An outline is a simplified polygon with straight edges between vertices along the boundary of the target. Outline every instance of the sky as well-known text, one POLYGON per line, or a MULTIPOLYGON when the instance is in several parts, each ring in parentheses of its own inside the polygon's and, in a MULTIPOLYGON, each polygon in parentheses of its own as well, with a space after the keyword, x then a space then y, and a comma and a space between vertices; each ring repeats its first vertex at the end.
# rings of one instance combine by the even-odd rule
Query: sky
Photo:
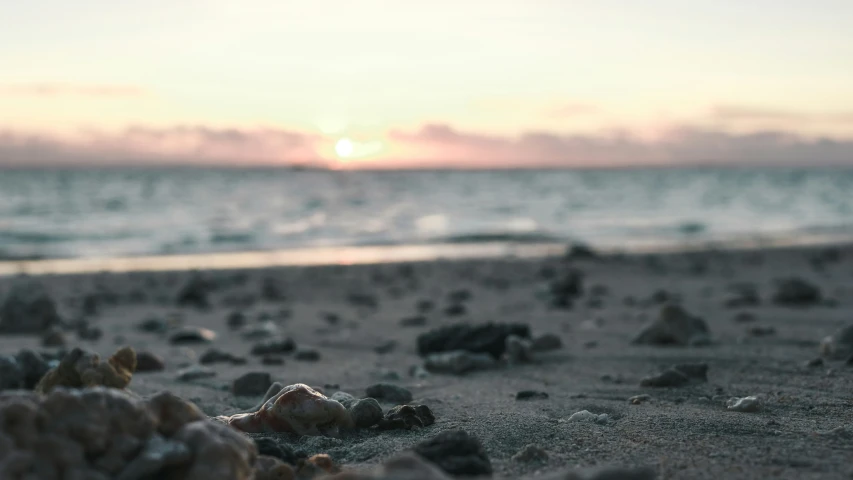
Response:
POLYGON ((432 0, 310 0, 126 0, 31 0, 0 3, 0 165, 133 164, 206 163, 229 165, 320 164, 334 168, 549 167, 720 164, 853 164, 853 2, 842 0, 799 2, 752 0, 739 2, 658 0, 432 0))

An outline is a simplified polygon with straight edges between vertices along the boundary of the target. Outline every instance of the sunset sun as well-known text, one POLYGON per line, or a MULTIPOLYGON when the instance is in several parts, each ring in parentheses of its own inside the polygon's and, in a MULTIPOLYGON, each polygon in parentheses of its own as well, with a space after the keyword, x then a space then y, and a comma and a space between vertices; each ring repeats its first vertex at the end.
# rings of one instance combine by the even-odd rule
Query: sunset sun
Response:
POLYGON ((342 158, 346 158, 353 154, 353 144, 351 140, 347 138, 342 138, 338 140, 335 146, 335 150, 338 156, 342 158))

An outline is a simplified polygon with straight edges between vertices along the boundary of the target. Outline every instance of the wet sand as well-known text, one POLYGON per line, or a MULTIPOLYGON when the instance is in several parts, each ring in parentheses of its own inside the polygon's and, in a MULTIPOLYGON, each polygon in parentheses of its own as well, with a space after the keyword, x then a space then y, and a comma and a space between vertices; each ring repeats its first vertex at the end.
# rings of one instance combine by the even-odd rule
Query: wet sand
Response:
MULTIPOLYGON (((606 255, 596 259, 506 258, 333 266, 299 266, 201 272, 218 285, 209 292, 210 308, 178 307, 175 294, 193 273, 163 271, 39 276, 60 306, 63 319, 84 318, 105 333, 99 341, 81 340, 69 333, 68 347, 80 345, 108 357, 121 344, 160 355, 167 365, 165 371, 135 374, 129 389, 144 396, 166 389, 197 404, 208 416, 231 414, 255 405, 261 396, 237 397, 230 390, 233 380, 248 371, 264 371, 283 384, 303 383, 323 388, 328 395, 340 389, 362 398, 367 386, 384 381, 410 389, 416 402, 431 407, 437 423, 414 431, 364 431, 338 439, 311 436, 286 440, 307 454, 326 453, 342 465, 357 468, 374 465, 416 443, 449 429, 462 429, 482 440, 497 477, 521 478, 578 467, 651 465, 662 478, 851 478, 850 450, 853 445, 853 366, 829 359, 814 367, 805 364, 819 356, 818 341, 853 321, 853 247, 843 246, 830 251, 821 247, 642 255, 606 255), (459 322, 518 322, 528 324, 535 336, 551 332, 562 338, 563 349, 538 355, 533 362, 461 375, 432 374, 422 379, 410 375, 410 368, 424 364, 416 349, 416 336, 430 329, 459 322), (708 323, 713 343, 696 347, 632 345, 632 337, 659 313, 665 296, 708 323), (289 354, 279 366, 266 365, 249 353, 256 342, 229 328, 228 316, 235 311, 246 316, 248 328, 270 322, 300 348, 319 351, 319 361, 302 361, 289 354), (670 388, 640 388, 640 380, 674 363, 707 363, 708 382, 670 388), (170 345, 167 334, 141 332, 136 325, 149 318, 215 330, 217 337, 210 345, 170 345), (819 286, 824 300, 806 309, 773 304, 776 279, 797 276, 819 286), (551 307, 547 296, 551 278, 571 268, 583 272, 584 292, 569 310, 551 307), (216 377, 187 382, 175 379, 177 370, 195 364, 210 347, 248 359, 246 365, 215 364, 216 377), (748 282, 758 289, 760 305, 735 308, 726 306, 729 285, 748 282), (727 411, 727 398, 760 395, 766 408, 754 413, 727 411), (520 462, 511 458, 530 443, 546 450, 548 462, 520 462), (573 413, 583 410, 610 415, 606 423, 566 421, 573 413), (545 391, 547 399, 515 400, 521 390, 545 391), (426 320, 422 326, 403 326, 401 320, 420 315, 426 320), (98 292, 92 310, 85 313, 83 297, 98 292), (464 304, 464 315, 448 315, 450 304, 464 304), (471 293, 468 300, 449 300, 460 289, 471 293), (631 405, 629 397, 650 394, 648 401, 631 405), (775 332, 757 336, 755 326, 771 327, 775 332), (736 320, 745 311, 755 317, 750 322, 736 320), (430 311, 418 310, 429 302, 430 311)), ((0 335, 0 354, 12 354, 23 348, 47 350, 36 336, 0 335)), ((6 291, 13 277, 2 277, 0 292, 6 291)))

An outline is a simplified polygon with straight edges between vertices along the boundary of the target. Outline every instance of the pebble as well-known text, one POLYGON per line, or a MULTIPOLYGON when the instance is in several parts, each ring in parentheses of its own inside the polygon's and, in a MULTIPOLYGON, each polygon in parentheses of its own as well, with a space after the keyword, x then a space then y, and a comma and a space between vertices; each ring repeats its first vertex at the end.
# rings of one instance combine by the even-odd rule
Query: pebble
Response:
POLYGON ((668 304, 662 308, 656 321, 642 329, 631 343, 637 344, 660 345, 674 345, 689 346, 706 345, 710 343, 710 331, 705 321, 688 313, 683 307, 673 304, 668 304))
POLYGON ((374 352, 381 355, 387 354, 392 352, 397 346, 397 342, 393 340, 388 341, 384 342, 374 348, 374 352))
POLYGON ((210 348, 199 358, 199 362, 203 365, 208 365, 218 363, 230 363, 236 365, 241 365, 247 363, 247 360, 243 357, 233 355, 215 348, 210 348))
POLYGON ((153 435, 148 440, 141 451, 121 472, 115 480, 140 480, 156 474, 167 468, 181 466, 189 463, 192 458, 192 453, 187 445, 181 442, 166 439, 159 435, 153 435))
POLYGON ((515 335, 521 338, 530 338, 530 327, 524 324, 487 323, 478 325, 466 323, 459 323, 431 330, 422 334, 417 337, 417 347, 419 355, 424 356, 434 353, 462 350, 474 353, 488 353, 497 360, 505 353, 507 336, 515 335))
POLYGON ((528 444, 510 458, 513 462, 524 463, 539 462, 544 463, 548 461, 548 455, 545 450, 533 444, 528 444))
POLYGON ((413 400, 413 396, 410 391, 402 387, 391 384, 383 383, 377 383, 366 388, 366 396, 382 401, 390 403, 405 404, 413 400))
POLYGON ((841 360, 853 355, 853 324, 849 324, 831 335, 824 338, 820 343, 820 350, 821 354, 832 359, 841 360))
POLYGON ((262 340, 277 336, 279 333, 279 328, 273 321, 265 321, 258 325, 242 330, 240 335, 247 340, 262 340))
POLYGON ((238 330, 242 328, 247 324, 247 320, 246 315, 239 311, 234 311, 229 314, 226 320, 227 327, 232 330, 238 330))
POLYGON ((383 412, 378 400, 371 398, 366 398, 353 401, 347 408, 354 424, 358 428, 369 428, 379 423, 383 418, 383 412))
POLYGON ((136 367, 136 372, 150 372, 161 371, 165 369, 165 362, 161 357, 149 351, 137 351, 136 358, 137 362, 136 367))
POLYGON ((814 368, 821 367, 825 364, 822 358, 818 357, 805 362, 804 366, 808 368, 814 368))
POLYGON ((281 443, 270 437, 257 437, 253 439, 260 455, 271 456, 291 465, 296 465, 299 458, 293 450, 288 444, 283 442, 281 443))
POLYGON ((655 376, 644 378, 640 383, 640 387, 653 387, 657 388, 664 387, 676 387, 685 385, 694 382, 703 382, 707 381, 707 375, 708 365, 703 363, 696 364, 683 364, 675 365, 655 376))
POLYGON ((416 315, 418 316, 407 317, 400 320, 400 325, 404 327, 416 327, 425 326, 427 323, 427 317, 420 315, 416 315))
POLYGON ((746 397, 729 399, 727 403, 727 409, 731 411, 752 413, 761 411, 763 408, 763 403, 757 396, 748 396, 746 397))
POLYGON ((346 408, 348 408, 358 400, 354 396, 348 393, 341 391, 337 391, 329 398, 342 404, 346 408))
POLYGON ((561 339, 557 334, 544 334, 533 339, 531 346, 531 351, 536 352, 546 352, 561 349, 563 345, 561 339))
POLYGON ((435 306, 434 302, 430 300, 419 300, 416 305, 416 309, 421 313, 428 313, 434 310, 435 306))
POLYGON ((58 327, 51 327, 43 336, 41 342, 43 347, 62 347, 66 345, 67 341, 65 333, 58 327))
POLYGON ((216 376, 216 371, 207 367, 198 365, 195 365, 179 370, 176 375, 176 379, 179 381, 187 382, 216 376))
POLYGON ((453 304, 446 307, 444 311, 444 314, 449 317, 461 316, 467 314, 467 307, 463 304, 453 304))
POLYGON ((590 412, 587 410, 583 410, 574 413, 569 417, 567 421, 571 423, 578 422, 594 422, 598 420, 599 416, 590 412))
POLYGON ((396 429, 411 430, 417 428, 422 428, 431 425, 435 422, 435 418, 431 410, 426 405, 398 405, 389 410, 378 423, 377 428, 380 430, 387 430, 396 429))
POLYGON ((29 389, 33 389, 41 379, 51 368, 45 358, 37 352, 29 349, 22 349, 16 356, 17 362, 23 374, 24 380, 24 388, 29 389))
POLYGON ((633 396, 628 399, 628 402, 633 405, 638 405, 644 403, 648 401, 652 398, 650 395, 646 394, 641 394, 639 395, 633 396))
POLYGON ((264 395, 273 383, 271 376, 268 372, 250 372, 241 376, 235 380, 232 385, 232 392, 238 396, 259 396, 264 395))
POLYGON ((452 351, 450 352, 438 353, 429 355, 425 358, 424 367, 427 371, 435 373, 447 373, 460 375, 474 371, 491 369, 498 365, 496 361, 491 355, 483 353, 472 353, 465 351, 452 351))
POLYGON ((755 314, 748 312, 740 312, 733 317, 733 321, 740 323, 749 323, 757 321, 757 317, 755 314))
POLYGON ((194 272, 179 290, 177 294, 176 303, 180 306, 188 306, 200 309, 205 309, 209 307, 210 303, 208 299, 208 293, 213 287, 212 282, 207 281, 204 277, 194 272))
POLYGON ((758 293, 758 289, 756 285, 749 283, 738 283, 729 286, 729 290, 728 295, 724 301, 724 305, 728 308, 734 308, 755 307, 760 305, 761 301, 758 293))
POLYGON ((272 339, 260 342, 254 345, 251 350, 251 355, 287 354, 291 353, 296 350, 296 343, 290 338, 286 338, 284 339, 272 339))
POLYGON ((169 330, 169 324, 166 320, 159 318, 154 317, 150 317, 143 320, 136 326, 137 330, 144 332, 151 333, 164 333, 169 330))
POLYGON ((533 400, 546 399, 550 396, 545 392, 530 390, 523 390, 516 393, 515 400, 533 400))
POLYGON ((10 355, 0 355, 0 391, 5 390, 11 390, 24 388, 24 373, 16 358, 10 355))
POLYGON ((746 333, 751 336, 758 337, 768 336, 776 334, 776 329, 771 326, 757 326, 752 326, 746 329, 746 333))
POLYGON ((185 326, 187 327, 182 327, 170 335, 169 342, 174 345, 209 343, 214 341, 217 335, 214 331, 203 327, 185 326))
POLYGON ((441 433, 412 447, 412 451, 437 466, 446 473, 455 476, 490 476, 493 470, 491 463, 481 442, 475 437, 462 430, 449 430, 441 433))
POLYGON ((262 365, 271 366, 277 366, 284 365, 285 361, 283 357, 276 355, 264 355, 261 360, 262 365))
POLYGON ((565 272, 551 282, 549 287, 550 301, 551 305, 556 308, 572 308, 574 300, 583 294, 583 275, 580 271, 572 269, 565 272))
POLYGON ((777 280, 776 285, 776 290, 773 296, 773 302, 778 305, 792 307, 810 306, 820 303, 822 298, 820 290, 817 286, 801 278, 791 277, 777 280))
POLYGON ((61 323, 56 303, 41 283, 27 277, 20 277, 13 281, 9 289, 0 304, 0 333, 29 334, 42 332, 61 323))
POLYGON ((415 365, 409 368, 409 375, 416 378, 420 379, 424 379, 430 376, 428 371, 422 366, 418 365, 415 365))
POLYGON ((309 361, 313 362, 315 361, 319 361, 321 358, 319 351, 312 349, 299 349, 294 355, 294 359, 300 361, 309 361))
POLYGON ((532 348, 532 344, 530 340, 519 337, 515 335, 509 335, 506 339, 506 357, 511 365, 517 365, 531 362, 533 359, 532 348))

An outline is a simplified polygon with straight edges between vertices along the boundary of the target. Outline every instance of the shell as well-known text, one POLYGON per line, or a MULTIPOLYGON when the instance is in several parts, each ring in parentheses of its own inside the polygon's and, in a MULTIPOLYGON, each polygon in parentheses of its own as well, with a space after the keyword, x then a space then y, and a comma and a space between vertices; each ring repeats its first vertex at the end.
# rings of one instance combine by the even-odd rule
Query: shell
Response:
POLYGON ((346 408, 340 403, 325 396, 305 384, 294 384, 283 388, 268 400, 255 412, 235 415, 228 417, 217 417, 222 421, 235 428, 248 433, 289 432, 301 435, 337 437, 341 428, 353 428, 353 422, 346 408))

